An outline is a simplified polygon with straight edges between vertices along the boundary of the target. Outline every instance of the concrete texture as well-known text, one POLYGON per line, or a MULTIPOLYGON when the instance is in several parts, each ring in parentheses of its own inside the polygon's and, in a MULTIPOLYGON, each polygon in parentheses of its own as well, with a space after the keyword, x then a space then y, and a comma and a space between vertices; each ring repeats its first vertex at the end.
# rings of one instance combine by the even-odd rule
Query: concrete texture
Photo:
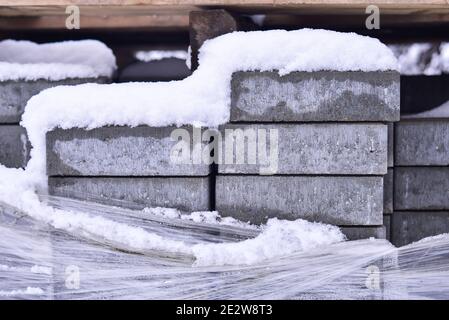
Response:
MULTIPOLYGON (((201 163, 195 164, 174 163, 170 158, 170 153, 177 142, 169 136, 176 127, 164 127, 158 128, 142 126, 133 128, 127 127, 105 127, 92 130, 74 129, 66 130, 58 129, 47 133, 47 172, 49 176, 189 176, 205 176, 209 174, 209 166, 201 163)), ((191 140, 190 150, 200 146, 198 142, 195 146, 191 140)), ((189 133, 192 138, 192 128, 186 128, 189 133)))
POLYGON ((292 176, 241 176, 219 175, 216 180, 216 208, 223 216, 231 216, 244 221, 250 221, 257 224, 265 222, 268 218, 275 217, 292 220, 300 218, 343 226, 356 225, 356 226, 371 225, 382 226, 383 194, 383 182, 381 177, 292 176))
POLYGON ((281 77, 277 72, 237 72, 232 76, 231 111, 231 121, 285 122, 300 121, 399 121, 400 99, 400 88, 399 72, 354 72, 320 71, 318 72, 294 72, 281 77))
POLYGON ((386 239, 390 241, 391 241, 391 228, 392 222, 391 224, 392 216, 391 214, 384 214, 383 218, 383 222, 385 229, 386 239))
POLYGON ((402 246, 411 243, 427 237, 449 232, 449 212, 439 211, 441 212, 395 212, 392 216, 392 243, 397 246, 402 246))
POLYGON ((61 85, 73 85, 90 82, 102 83, 106 83, 110 81, 108 78, 100 77, 102 78, 91 78, 69 79, 58 81, 39 80, 33 81, 6 81, 0 82, 0 123, 19 123, 26 104, 30 98, 45 89, 61 85))
POLYGON ((389 168, 394 166, 394 123, 388 123, 388 166, 389 168))
POLYGON ((1 164, 7 167, 16 168, 24 168, 29 160, 29 154, 31 146, 27 139, 26 130, 18 125, 0 125, 0 164, 1 164))
POLYGON ((83 200, 87 200, 100 203, 134 209, 142 209, 146 207, 168 207, 190 212, 210 210, 209 183, 209 177, 173 177, 127 178, 109 178, 105 177, 95 178, 73 178, 49 177, 49 192, 51 195, 67 197, 83 200))
POLYGON ((383 226, 376 226, 374 227, 341 227, 341 231, 345 234, 348 240, 356 240, 372 238, 382 239, 386 239, 386 228, 383 226))
POLYGON ((449 210, 449 168, 437 167, 396 167, 394 170, 394 210, 449 210))
POLYGON ((218 167, 218 173, 232 173, 259 174, 262 169, 268 172, 267 168, 273 168, 278 170, 270 170, 272 174, 371 174, 383 175, 387 173, 387 126, 382 124, 305 124, 301 125, 289 124, 265 125, 236 124, 222 126, 220 130, 223 142, 221 156, 222 163, 218 167), (232 162, 226 160, 228 146, 233 150, 228 157, 235 163, 237 150, 236 145, 244 157, 244 161, 240 161, 236 164, 227 164, 232 162), (257 160, 249 164, 248 157, 252 152, 257 160), (266 147, 258 149, 259 142, 266 143, 266 147), (240 139, 234 138, 238 134, 240 128, 240 139), (277 144, 277 154, 275 148, 272 143, 277 144), (262 155, 268 155, 268 161, 262 155), (275 130, 278 136, 273 135, 275 130), (269 157, 273 153, 274 157, 269 157))
POLYGON ((404 166, 424 165, 425 166, 449 166, 449 120, 428 120, 426 121, 402 121, 396 125, 395 134, 395 165, 404 166))
POLYGON ((393 183, 394 177, 394 169, 389 168, 388 171, 387 175, 385 175, 383 180, 384 182, 384 198, 383 196, 384 204, 384 211, 383 209, 384 214, 387 213, 393 213, 394 205, 394 181, 393 183))

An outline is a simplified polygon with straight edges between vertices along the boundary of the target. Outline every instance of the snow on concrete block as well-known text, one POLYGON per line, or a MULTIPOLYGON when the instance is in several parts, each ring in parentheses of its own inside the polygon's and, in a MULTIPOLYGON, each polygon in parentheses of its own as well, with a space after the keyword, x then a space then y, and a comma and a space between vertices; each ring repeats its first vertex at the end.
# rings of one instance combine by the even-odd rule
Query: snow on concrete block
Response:
POLYGON ((231 86, 231 121, 285 122, 300 121, 398 121, 400 108, 399 73, 395 72, 356 72, 320 71, 318 72, 295 72, 282 76, 275 72, 238 72, 233 74, 231 86))
POLYGON ((449 209, 449 168, 439 167, 397 167, 394 171, 394 210, 444 210, 449 209))
POLYGON ((402 121, 396 125, 395 144, 395 164, 401 166, 445 166, 449 165, 449 120, 443 120, 433 119, 435 120, 417 121, 402 121))
POLYGON ((230 124, 220 128, 222 144, 218 173, 271 174, 363 174, 383 175, 387 173, 387 126, 382 124, 306 124, 302 125, 286 124, 269 125, 259 124, 230 124))
POLYGON ((393 186, 394 174, 394 170, 390 168, 389 167, 387 175, 384 176, 384 198, 383 196, 384 204, 384 214, 387 213, 393 213, 394 193, 393 186))
POLYGON ((176 208, 180 210, 189 212, 210 210, 209 183, 209 177, 152 177, 140 178, 134 177, 130 178, 102 177, 49 177, 49 193, 52 195, 96 202, 128 208, 135 209, 142 209, 146 207, 161 207, 176 208))
POLYGON ((382 226, 383 194, 383 182, 381 177, 307 176, 248 176, 218 175, 216 181, 216 209, 224 216, 231 216, 243 221, 250 221, 257 224, 265 222, 269 218, 276 217, 280 219, 288 219, 292 220, 300 218, 308 220, 343 226, 355 225, 360 226, 369 225, 382 226))
POLYGON ((382 239, 386 239, 386 228, 383 226, 376 226, 372 227, 342 227, 340 228, 343 233, 347 238, 349 240, 356 240, 372 238, 382 239))
POLYGON ((29 160, 30 145, 27 138, 26 130, 18 125, 0 125, 0 164, 1 164, 7 167, 16 168, 24 168, 29 160))
MULTIPOLYGON (((76 129, 65 130, 59 129, 47 133, 47 172, 49 176, 205 176, 209 174, 210 167, 202 161, 188 163, 173 161, 170 156, 179 140, 172 139, 171 134, 177 127, 153 127, 143 126, 131 128, 113 126, 115 127, 104 127, 92 130, 76 129)), ((191 152, 203 142, 194 139, 192 127, 185 127, 187 133, 191 134, 190 145, 191 152)), ((192 159, 193 155, 188 155, 192 159)))
POLYGON ((51 81, 43 79, 32 81, 15 81, 17 80, 0 81, 0 123, 19 123, 25 107, 29 99, 43 90, 49 88, 61 85, 73 85, 90 82, 103 83, 109 82, 109 78, 104 77, 98 78, 78 78, 55 81, 51 81))
POLYGON ((401 246, 420 240, 424 238, 449 232, 449 212, 442 211, 436 212, 426 211, 416 212, 418 211, 407 212, 395 212, 392 216, 392 243, 397 246, 401 246))

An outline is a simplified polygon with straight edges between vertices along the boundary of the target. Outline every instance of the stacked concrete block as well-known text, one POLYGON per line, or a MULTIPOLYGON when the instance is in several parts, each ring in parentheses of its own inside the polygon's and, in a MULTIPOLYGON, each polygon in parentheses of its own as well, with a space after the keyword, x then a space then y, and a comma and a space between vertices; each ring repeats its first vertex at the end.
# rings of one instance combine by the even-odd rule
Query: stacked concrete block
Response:
POLYGON ((0 81, 0 163, 8 167, 14 167, 16 168, 25 167, 29 158, 30 145, 26 136, 26 132, 19 124, 27 102, 31 97, 48 88, 60 85, 74 85, 89 82, 95 82, 100 83, 109 82, 109 79, 103 77, 99 78, 90 78, 68 79, 57 81, 40 80, 32 81, 0 81))
POLYGON ((387 166, 392 165, 391 146, 388 141, 389 130, 387 124, 399 120, 399 75, 394 72, 295 72, 282 77, 276 72, 238 72, 233 75, 231 86, 231 123, 219 128, 223 145, 216 181, 216 209, 223 214, 260 224, 272 217, 291 219, 302 218, 341 226, 350 239, 370 237, 386 237, 383 225, 384 199, 386 207, 391 205, 391 197, 384 195, 384 176, 388 174, 387 166), (277 156, 275 163, 269 157, 274 149, 277 156), (229 156, 231 149, 235 154, 229 156))
MULTIPOLYGON (((50 194, 138 209, 149 207, 171 207, 186 211, 202 211, 211 209, 209 176, 210 166, 206 164, 177 163, 172 160, 171 153, 177 143, 171 136, 176 127, 165 127, 157 128, 143 126, 134 128, 126 127, 105 127, 92 130, 76 129, 65 130, 59 129, 47 133, 47 171, 49 178, 49 190, 50 194)), ((193 138, 190 143, 191 150, 197 150, 199 144, 203 142, 194 143, 193 138)), ((192 132, 192 128, 186 128, 187 132, 192 132)))
POLYGON ((429 118, 402 119, 396 126, 395 131, 394 205, 394 211, 392 223, 392 239, 394 244, 401 245, 416 241, 425 237, 449 232, 449 119, 429 118))
POLYGON ((386 236, 388 240, 391 240, 391 216, 393 212, 394 204, 394 192, 393 188, 394 184, 394 124, 389 122, 388 127, 388 172, 384 179, 384 225, 386 229, 386 236))

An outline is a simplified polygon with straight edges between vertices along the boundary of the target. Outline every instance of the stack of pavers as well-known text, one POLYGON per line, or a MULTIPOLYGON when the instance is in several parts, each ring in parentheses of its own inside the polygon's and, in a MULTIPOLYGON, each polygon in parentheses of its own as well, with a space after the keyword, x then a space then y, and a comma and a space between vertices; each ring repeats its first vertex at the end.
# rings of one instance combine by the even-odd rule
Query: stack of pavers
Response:
MULTIPOLYGON (((82 129, 55 130, 47 134, 47 172, 49 176, 49 190, 51 194, 95 201, 138 209, 146 207, 170 207, 189 212, 215 209, 225 216, 230 216, 257 224, 265 222, 268 218, 293 219, 299 218, 342 226, 349 239, 386 236, 383 224, 384 200, 384 178, 388 171, 388 123, 399 120, 399 74, 395 72, 346 72, 325 71, 321 72, 296 72, 280 77, 277 72, 238 72, 232 76, 231 121, 210 135, 215 138, 213 145, 215 166, 210 166, 205 160, 194 163, 173 163, 171 156, 175 142, 172 135, 176 127, 105 127, 87 131, 82 129)), ((191 136, 189 150, 205 150, 205 137, 195 140, 195 129, 185 127, 191 136)))
POLYGON ((392 242, 398 246, 404 245, 426 237, 449 232, 449 122, 447 110, 449 106, 441 110, 441 116, 438 112, 426 113, 411 117, 403 117, 400 122, 395 125, 395 157, 394 180, 394 212, 392 222, 392 242))
MULTIPOLYGON (((111 126, 92 130, 76 129, 65 130, 59 129, 47 133, 47 173, 49 177, 49 192, 53 195, 92 201, 135 209, 142 209, 148 207, 164 207, 175 208, 187 212, 212 210, 210 191, 210 165, 206 164, 178 163, 172 160, 171 154, 178 143, 171 135, 177 127, 123 127, 111 126)), ((188 146, 191 151, 203 148, 202 141, 191 139, 188 146)), ((193 134, 193 127, 185 127, 186 133, 193 134)))
POLYGON ((0 164, 16 168, 25 167, 28 161, 30 148, 25 129, 19 125, 26 105, 29 99, 45 89, 62 85, 73 85, 91 82, 102 83, 110 83, 115 67, 115 58, 111 50, 101 43, 93 40, 79 41, 73 41, 39 44, 27 41, 4 40, 0 42, 0 61, 2 65, 0 72, 0 164))
POLYGON ((383 212, 393 211, 387 195, 384 210, 384 178, 388 190, 388 166, 392 164, 388 143, 388 123, 398 121, 400 112, 399 77, 398 72, 351 72, 324 71, 320 72, 296 72, 280 77, 277 72, 238 72, 232 76, 231 123, 221 127, 224 154, 233 149, 235 163, 223 160, 218 166, 218 174, 216 178, 216 209, 222 214, 257 223, 263 222, 270 218, 295 219, 300 218, 341 226, 349 239, 365 238, 370 236, 382 238, 386 236, 383 224, 383 212), (248 145, 257 145, 256 161, 253 148, 241 148, 237 142, 240 138, 230 139, 242 133, 248 145), (245 162, 241 164, 239 157, 245 156, 245 162))
POLYGON ((72 85, 90 82, 96 82, 100 83, 109 82, 110 80, 104 77, 98 78, 84 78, 68 79, 53 81, 44 79, 32 80, 16 80, 0 81, 0 163, 8 167, 12 167, 16 168, 25 167, 29 158, 30 145, 27 138, 26 130, 19 125, 23 112, 28 100, 33 96, 45 89, 61 85, 72 85))

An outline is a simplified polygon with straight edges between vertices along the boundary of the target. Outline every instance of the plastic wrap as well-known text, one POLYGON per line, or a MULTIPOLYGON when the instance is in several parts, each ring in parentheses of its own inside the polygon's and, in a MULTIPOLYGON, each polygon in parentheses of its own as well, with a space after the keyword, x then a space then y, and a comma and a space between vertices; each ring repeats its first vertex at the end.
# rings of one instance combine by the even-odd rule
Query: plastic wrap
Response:
MULTIPOLYGON (((449 299, 449 237, 445 234, 397 249, 387 241, 373 239, 339 242, 268 259, 249 265, 224 265, 196 266, 194 256, 184 252, 177 253, 163 250, 137 250, 77 229, 66 231, 56 229, 32 219, 25 213, 5 204, 0 204, 0 299, 449 299)), ((136 211, 98 204, 45 196, 44 201, 51 206, 66 210, 75 210, 107 218, 125 225, 139 227, 168 239, 190 244, 225 243, 237 242, 257 236, 260 231, 256 228, 242 225, 235 226, 166 218, 142 211, 136 211)))

